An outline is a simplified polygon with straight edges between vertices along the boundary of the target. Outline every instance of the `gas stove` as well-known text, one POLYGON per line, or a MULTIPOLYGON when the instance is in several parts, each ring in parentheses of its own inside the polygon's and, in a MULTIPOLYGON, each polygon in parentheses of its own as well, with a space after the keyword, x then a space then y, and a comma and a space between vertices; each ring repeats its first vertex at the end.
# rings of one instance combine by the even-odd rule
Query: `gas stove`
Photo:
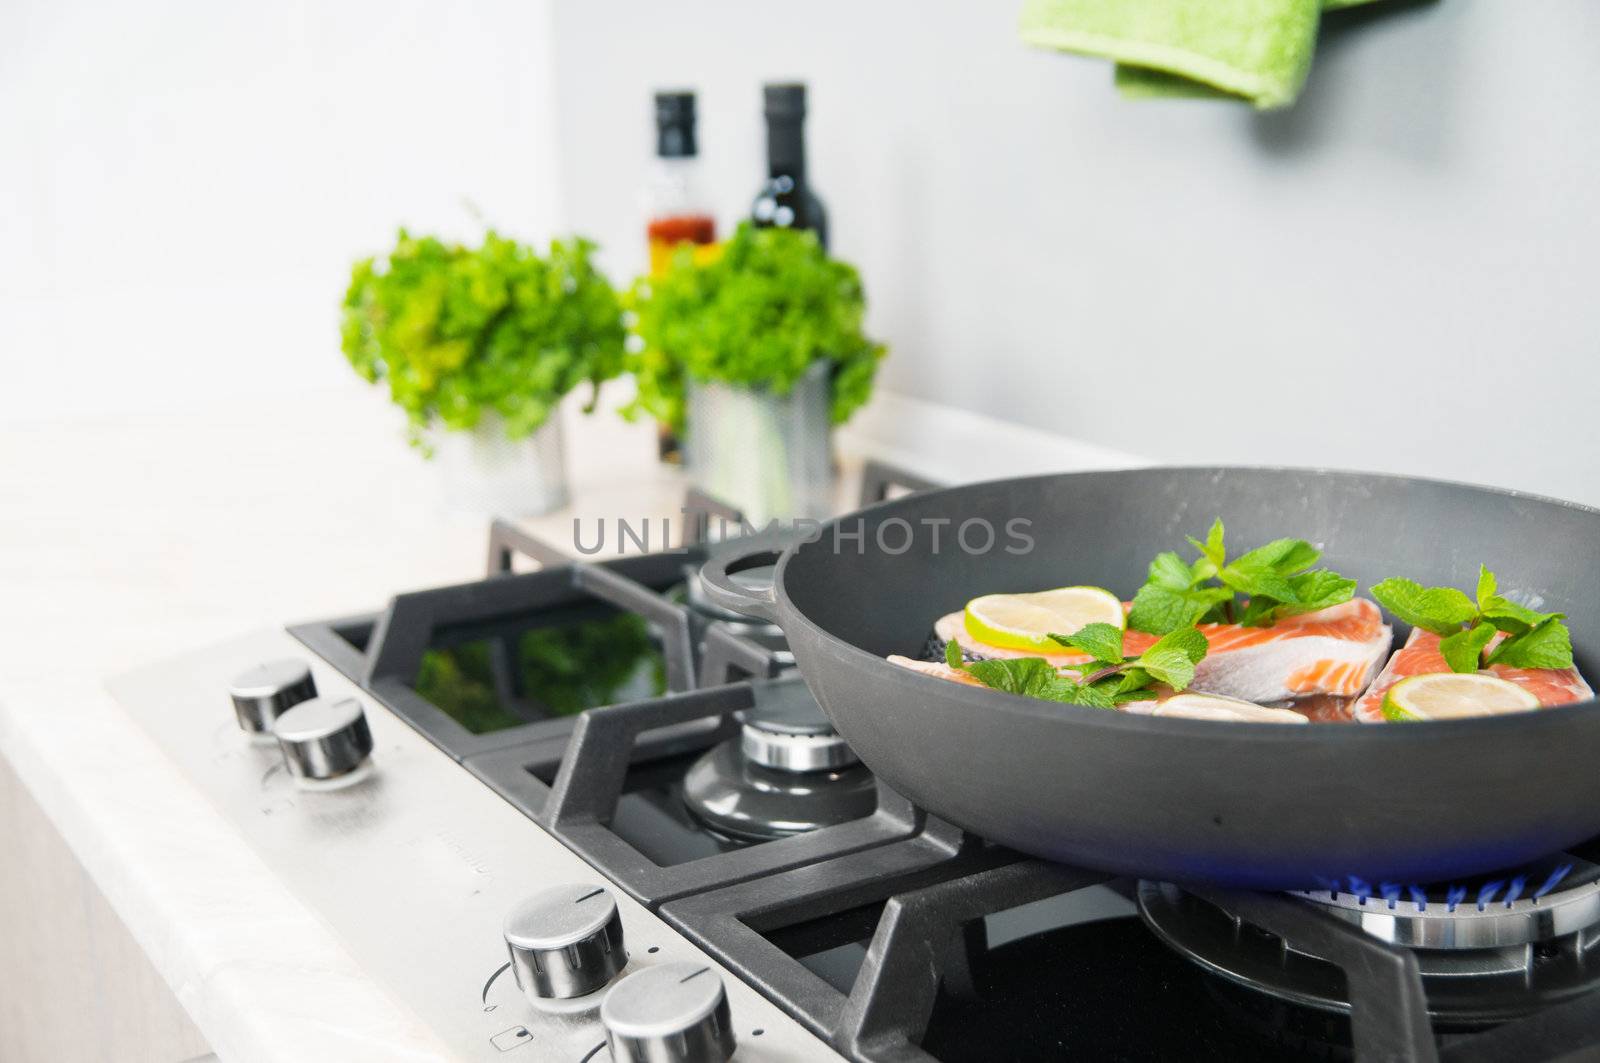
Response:
MULTIPOLYGON (((1504 873, 1447 885, 1335 882, 1316 892, 1272 895, 1129 880, 1025 858, 927 815, 875 780, 828 725, 773 628, 711 608, 697 593, 695 570, 716 545, 696 538, 681 550, 583 563, 505 523, 494 525, 483 581, 398 595, 384 611, 257 634, 114 681, 112 691, 351 952, 466 1059, 588 1060, 917 1060, 940 1063, 1058 1058, 1532 1060, 1600 1053, 1600 841, 1504 873)), ((886 467, 869 467, 863 502, 931 485, 886 467)), ((708 498, 686 507, 734 518, 708 498)))

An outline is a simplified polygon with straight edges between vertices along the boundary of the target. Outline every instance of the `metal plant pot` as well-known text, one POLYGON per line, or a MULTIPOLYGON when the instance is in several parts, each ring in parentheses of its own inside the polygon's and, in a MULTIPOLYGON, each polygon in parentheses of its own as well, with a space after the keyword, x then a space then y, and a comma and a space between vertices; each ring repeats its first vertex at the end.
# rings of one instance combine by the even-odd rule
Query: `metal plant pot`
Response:
POLYGON ((687 470, 693 484, 714 498, 738 508, 752 523, 761 526, 774 519, 821 518, 828 514, 831 487, 830 418, 830 363, 817 361, 786 395, 724 383, 689 381, 687 396, 687 470))
POLYGON ((527 438, 507 439, 503 420, 496 414, 485 414, 471 430, 438 432, 434 441, 445 501, 450 510, 508 516, 545 514, 566 505, 570 497, 566 477, 563 433, 559 413, 553 413, 543 426, 527 438))

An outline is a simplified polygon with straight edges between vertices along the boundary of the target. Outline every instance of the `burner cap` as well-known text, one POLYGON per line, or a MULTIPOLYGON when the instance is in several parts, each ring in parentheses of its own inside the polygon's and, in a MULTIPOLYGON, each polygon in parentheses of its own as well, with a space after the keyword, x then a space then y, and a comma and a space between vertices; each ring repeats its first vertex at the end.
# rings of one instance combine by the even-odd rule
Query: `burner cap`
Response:
POLYGON ((797 679, 753 684, 754 706, 738 715, 743 725, 740 742, 744 755, 756 764, 779 771, 804 772, 834 770, 858 763, 853 752, 839 735, 803 682, 797 679))
POLYGON ((864 766, 856 765, 835 771, 794 772, 773 770, 751 762, 740 750, 738 741, 730 739, 715 747, 691 766, 683 781, 683 801, 691 813, 717 835, 742 841, 761 841, 791 836, 869 816, 877 806, 876 780, 864 766))

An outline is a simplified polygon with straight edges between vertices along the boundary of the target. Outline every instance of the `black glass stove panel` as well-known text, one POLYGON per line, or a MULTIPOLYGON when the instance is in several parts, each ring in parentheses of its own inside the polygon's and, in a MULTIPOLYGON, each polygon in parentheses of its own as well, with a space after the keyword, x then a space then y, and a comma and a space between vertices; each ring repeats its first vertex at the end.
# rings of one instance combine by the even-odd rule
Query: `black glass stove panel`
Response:
MULTIPOLYGON (((1347 1019, 1260 1000, 1201 970, 1168 949, 1145 928, 1123 887, 1092 886, 985 916, 960 926, 921 1048, 942 1063, 1068 1058, 1273 1060, 1349 1054, 1347 1019)), ((767 932, 766 939, 845 995, 855 985, 885 907, 881 901, 767 932)))
POLYGON ((1096 886, 965 924, 955 944, 959 956, 942 982, 921 1048, 943 1063, 1069 1058, 1263 1060, 1342 1057, 1350 1052, 1347 1019, 1261 999, 1210 975, 1169 950, 1146 929, 1127 899, 1108 886, 1096 886))
POLYGON ((771 943, 841 993, 849 993, 859 974, 869 945, 883 914, 884 904, 880 902, 859 906, 825 917, 809 920, 769 932, 765 936, 771 943))
MULTIPOLYGON (((689 812, 683 798, 683 781, 690 769, 705 753, 704 748, 630 764, 614 809, 606 824, 610 831, 656 865, 669 867, 762 843, 721 836, 709 830, 689 812)), ((530 770, 547 788, 554 783, 558 765, 548 764, 530 770)))
POLYGON ((643 618, 602 602, 588 602, 495 621, 488 625, 470 623, 437 627, 419 662, 411 687, 423 698, 477 736, 526 723, 571 715, 598 706, 659 696, 667 691, 667 669, 660 631, 643 618))
POLYGON ((345 622, 336 622, 330 625, 331 631, 358 653, 364 654, 369 646, 375 624, 371 617, 345 622))

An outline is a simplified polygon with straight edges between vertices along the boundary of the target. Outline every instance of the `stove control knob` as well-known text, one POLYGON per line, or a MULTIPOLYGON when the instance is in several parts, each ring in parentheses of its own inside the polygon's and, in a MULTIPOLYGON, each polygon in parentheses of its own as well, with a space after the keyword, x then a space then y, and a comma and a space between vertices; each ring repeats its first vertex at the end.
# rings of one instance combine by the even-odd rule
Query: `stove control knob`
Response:
POLYGON ((354 698, 333 699, 318 697, 300 703, 277 718, 272 728, 290 773, 299 779, 318 781, 335 779, 349 774, 364 766, 373 748, 373 739, 360 703, 354 698))
POLYGON ((309 668, 301 661, 292 658, 269 661, 259 664, 236 676, 228 689, 240 727, 249 734, 265 736, 270 742, 274 720, 293 706, 317 696, 317 690, 309 668))
POLYGON ((503 930, 516 983, 531 1003, 582 997, 599 991, 619 973, 627 962, 621 919, 615 900, 607 889, 598 885, 576 883, 549 887, 527 897, 510 912, 504 921, 503 930))
POLYGON ((599 1009, 614 1063, 723 1063, 734 1054, 735 1041, 728 1004, 720 976, 705 963, 673 962, 647 968, 622 979, 605 997, 599 1009))

